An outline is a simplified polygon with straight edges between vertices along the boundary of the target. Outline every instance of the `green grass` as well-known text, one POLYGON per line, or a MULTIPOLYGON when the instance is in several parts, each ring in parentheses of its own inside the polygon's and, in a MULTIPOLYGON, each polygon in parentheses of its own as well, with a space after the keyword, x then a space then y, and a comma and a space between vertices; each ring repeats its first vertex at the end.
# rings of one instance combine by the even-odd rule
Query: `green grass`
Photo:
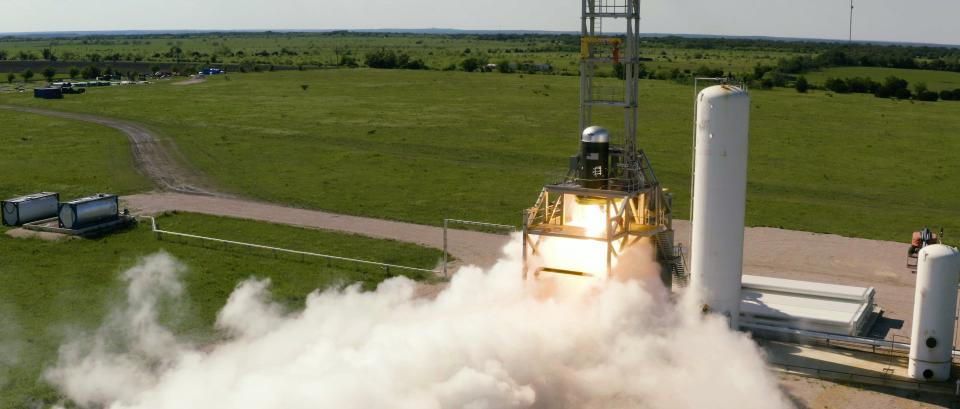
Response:
MULTIPOLYGON (((363 65, 365 54, 387 48, 423 60, 433 69, 440 70, 474 56, 487 57, 492 64, 500 61, 546 63, 551 64, 557 73, 577 75, 579 65, 579 38, 572 36, 561 37, 549 35, 505 36, 391 34, 356 34, 335 35, 316 33, 289 33, 281 34, 247 33, 220 34, 212 33, 186 36, 157 35, 144 37, 102 36, 88 38, 0 39, 0 49, 9 52, 8 59, 15 60, 21 50, 40 57, 43 49, 50 49, 62 61, 88 60, 87 55, 96 54, 103 56, 119 53, 122 61, 175 62, 176 58, 167 54, 176 46, 184 52, 180 57, 184 65, 204 65, 215 54, 217 61, 231 64, 252 63, 292 66, 301 65, 333 65, 337 63, 336 49, 346 49, 354 59, 363 65), (255 55, 264 51, 269 55, 255 55)), ((642 38, 640 54, 656 60, 647 64, 649 68, 675 68, 694 70, 703 64, 735 72, 748 72, 758 63, 775 64, 779 58, 794 56, 799 53, 758 44, 738 49, 702 48, 686 48, 655 38, 642 38)))
MULTIPOLYGON (((565 171, 567 157, 577 149, 577 78, 566 77, 369 70, 330 70, 236 75, 189 87, 160 86, 99 89, 60 101, 42 101, 19 95, 0 95, 1 102, 111 115, 143 122, 174 140, 190 162, 227 190, 266 200, 344 213, 433 224, 447 217, 517 224, 520 209, 531 205, 542 185, 565 171)), ((755 226, 768 226, 879 239, 906 240, 910 231, 925 224, 946 226, 948 231, 960 231, 960 190, 944 188, 958 172, 960 105, 954 102, 918 103, 881 99, 866 95, 799 94, 791 90, 753 91, 748 222, 755 226)), ((692 88, 663 81, 642 81, 639 145, 647 151, 660 178, 676 195, 676 213, 681 218, 688 214, 692 88)), ((621 120, 616 110, 598 114, 596 122, 617 129, 621 120)))
MULTIPOLYGON (((19 348, 18 361, 11 369, 0 365, 0 377, 10 381, 5 385, 0 382, 0 408, 48 407, 60 399, 56 391, 39 380, 43 369, 55 363, 58 348, 69 334, 92 331, 124 296, 119 274, 136 263, 138 258, 163 250, 185 263, 188 269, 182 276, 186 291, 175 312, 164 319, 180 336, 199 342, 219 336, 211 328, 218 310, 238 283, 250 277, 271 278, 273 298, 292 310, 302 308, 305 298, 313 289, 358 282, 369 288, 399 271, 386 272, 379 268, 347 263, 286 256, 275 257, 268 253, 236 249, 208 248, 196 242, 157 241, 146 224, 137 228, 102 238, 46 242, 34 239, 16 239, 0 234, 3 256, 0 265, 0 314, 4 332, 0 337, 0 347, 13 338, 19 348)), ((315 251, 433 269, 441 256, 439 251, 401 243, 306 229, 191 214, 166 215, 159 220, 163 228, 315 251)), ((424 274, 410 274, 413 278, 424 279, 424 274)))
POLYGON ((825 93, 798 94, 787 89, 774 92, 755 92, 752 119, 750 175, 748 199, 748 223, 755 225, 763 225, 868 238, 907 241, 912 231, 924 225, 946 226, 946 231, 960 231, 960 211, 955 207, 960 198, 960 190, 948 188, 955 185, 959 169, 960 143, 953 130, 959 125, 960 104, 948 102, 926 103, 881 99, 866 95, 837 95, 829 98, 825 93))
MULTIPOLYGON (((300 251, 375 261, 383 263, 433 269, 440 258, 440 251, 428 251, 417 245, 388 240, 377 239, 322 230, 295 228, 283 225, 267 223, 257 223, 229 218, 174 212, 157 219, 158 228, 165 230, 300 251)), ((297 255, 276 254, 266 250, 255 250, 255 253, 297 260, 310 260, 310 258, 297 255)), ((425 279, 429 277, 414 274, 414 278, 425 279)))
POLYGON ((960 73, 941 71, 921 70, 869 67, 842 67, 838 68, 830 68, 805 75, 812 83, 822 85, 829 78, 840 78, 863 77, 869 78, 879 82, 890 76, 896 76, 907 80, 911 87, 919 83, 926 83, 930 90, 936 91, 960 89, 960 73))
MULTIPOLYGON (((163 250, 183 261, 188 269, 182 278, 188 291, 175 314, 164 320, 180 335, 200 343, 218 335, 210 330, 216 314, 238 282, 251 277, 270 278, 275 299, 290 309, 302 308, 305 298, 313 289, 358 282, 368 289, 391 275, 406 274, 415 279, 432 279, 425 274, 394 269, 388 272, 378 267, 245 249, 212 245, 194 240, 157 240, 146 225, 105 237, 48 242, 32 239, 14 239, 3 233, 10 229, 0 226, 0 378, 0 408, 48 407, 61 399, 55 390, 39 380, 43 369, 56 362, 58 348, 70 334, 94 330, 124 294, 119 274, 136 263, 139 258, 163 250), (18 357, 13 366, 7 365, 8 355, 18 357)), ((123 135, 107 127, 14 112, 0 109, 0 171, 0 193, 4 197, 41 190, 60 191, 65 198, 101 191, 128 193, 148 189, 151 185, 133 170, 129 144, 123 135)), ((170 214, 157 219, 164 229, 227 239, 429 269, 435 268, 442 253, 414 245, 343 234, 193 214, 170 214)))
POLYGON ((130 146, 125 136, 118 131, 92 124, 0 109, 0 176, 0 197, 6 198, 16 195, 41 191, 61 192, 61 199, 73 198, 98 192, 125 194, 148 190, 152 187, 152 183, 135 170, 130 146))

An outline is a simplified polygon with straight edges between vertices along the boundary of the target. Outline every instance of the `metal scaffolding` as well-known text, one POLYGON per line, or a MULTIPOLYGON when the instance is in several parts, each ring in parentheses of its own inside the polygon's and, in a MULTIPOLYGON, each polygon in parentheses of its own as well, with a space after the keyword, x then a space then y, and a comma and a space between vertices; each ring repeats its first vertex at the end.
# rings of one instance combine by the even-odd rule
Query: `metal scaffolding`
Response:
MULTIPOLYGON (((610 163, 607 178, 599 181, 602 188, 587 188, 581 172, 582 153, 571 159, 570 169, 561 182, 545 186, 535 205, 525 211, 523 219, 524 279, 528 274, 528 257, 539 255, 541 244, 549 237, 606 242, 606 274, 611 277, 613 259, 632 245, 645 238, 652 240, 663 269, 662 279, 669 289, 673 275, 684 275, 682 262, 673 244, 672 215, 672 196, 663 189, 647 157, 637 144, 638 104, 640 62, 639 51, 639 0, 582 0, 579 135, 594 124, 594 109, 623 109, 623 132, 613 136, 609 150, 610 163), (582 228, 568 225, 569 218, 565 216, 565 205, 570 199, 602 207, 605 221, 602 235, 590 235, 582 228), (603 29, 605 21, 608 27, 625 27, 624 31, 615 31, 605 36, 603 29)), ((535 276, 545 272, 588 276, 592 274, 546 265, 532 271, 535 276)))
POLYGON ((582 0, 580 83, 580 117, 579 126, 581 132, 592 124, 594 107, 622 107, 624 116, 624 129, 618 140, 624 154, 623 163, 626 167, 640 162, 637 153, 638 95, 639 85, 639 12, 640 0, 582 0), (619 92, 605 92, 608 88, 597 84, 598 72, 606 74, 612 73, 622 81, 619 92), (624 24, 625 31, 605 36, 603 30, 604 21, 618 25, 624 24))

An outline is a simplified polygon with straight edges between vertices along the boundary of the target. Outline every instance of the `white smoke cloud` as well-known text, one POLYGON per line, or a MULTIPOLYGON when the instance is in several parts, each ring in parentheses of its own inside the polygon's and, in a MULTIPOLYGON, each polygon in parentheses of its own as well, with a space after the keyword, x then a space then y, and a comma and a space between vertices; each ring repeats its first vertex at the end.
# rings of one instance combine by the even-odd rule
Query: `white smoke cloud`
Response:
MULTIPOLYGON (((310 294, 304 310, 289 314, 269 300, 269 281, 252 279, 240 284, 218 316, 217 326, 233 336, 228 341, 201 349, 177 342, 171 333, 156 324, 156 301, 182 292, 176 277, 181 267, 167 255, 152 256, 124 275, 130 284, 128 308, 114 315, 93 339, 63 346, 59 362, 46 377, 78 404, 116 409, 207 408, 449 408, 788 408, 757 347, 744 335, 729 331, 721 318, 701 316, 695 309, 668 301, 668 293, 653 279, 635 279, 621 272, 614 281, 558 283, 549 278, 525 283, 520 279, 520 245, 515 239, 503 260, 487 272, 471 267, 462 268, 434 300, 415 297, 415 283, 405 278, 389 279, 372 292, 362 292, 358 286, 310 294), (110 348, 118 329, 124 331, 125 349, 110 348), (580 286, 580 291, 556 292, 556 286, 580 286)), ((638 264, 621 259, 621 266, 649 264, 648 254, 633 254, 638 264)))
POLYGON ((0 304, 0 389, 4 388, 10 380, 9 373, 10 369, 19 363, 20 359, 20 353, 23 348, 23 344, 20 338, 20 328, 18 324, 15 320, 10 308, 0 304))
POLYGON ((168 254, 162 252, 142 259, 139 264, 125 272, 122 277, 128 284, 125 308, 114 311, 95 335, 66 344, 60 348, 59 366, 46 371, 45 376, 47 380, 59 386, 64 393, 79 404, 86 406, 108 402, 136 399, 139 393, 157 384, 162 373, 173 367, 188 346, 180 344, 173 333, 158 323, 159 305, 165 299, 175 298, 182 295, 183 288, 177 277, 185 268, 168 254))

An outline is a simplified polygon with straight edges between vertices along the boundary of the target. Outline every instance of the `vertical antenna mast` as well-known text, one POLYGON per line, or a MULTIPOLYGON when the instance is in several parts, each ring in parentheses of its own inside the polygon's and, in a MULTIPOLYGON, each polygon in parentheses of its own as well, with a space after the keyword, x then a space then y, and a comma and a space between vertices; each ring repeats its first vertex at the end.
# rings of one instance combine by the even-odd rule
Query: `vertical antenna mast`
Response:
POLYGON ((852 29, 854 13, 854 5, 853 0, 850 0, 850 11, 849 30, 849 34, 848 41, 852 43, 852 29))

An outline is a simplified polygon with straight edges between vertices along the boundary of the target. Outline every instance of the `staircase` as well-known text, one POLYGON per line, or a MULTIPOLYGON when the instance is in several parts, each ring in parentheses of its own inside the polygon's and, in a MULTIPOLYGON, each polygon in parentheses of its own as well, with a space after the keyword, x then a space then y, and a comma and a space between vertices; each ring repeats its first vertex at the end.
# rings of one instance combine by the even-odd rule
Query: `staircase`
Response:
POLYGON ((674 246, 673 239, 673 230, 667 230, 656 235, 656 242, 660 263, 668 263, 672 274, 674 284, 680 287, 686 287, 689 281, 689 275, 686 268, 686 261, 683 246, 681 245, 674 246))
POLYGON ((686 261, 684 251, 682 245, 675 246, 675 255, 672 265, 672 270, 675 284, 680 287, 686 287, 689 282, 689 275, 686 269, 686 261))
POLYGON ((673 230, 666 230, 656 234, 656 244, 659 256, 661 261, 670 261, 675 258, 673 240, 673 230))

